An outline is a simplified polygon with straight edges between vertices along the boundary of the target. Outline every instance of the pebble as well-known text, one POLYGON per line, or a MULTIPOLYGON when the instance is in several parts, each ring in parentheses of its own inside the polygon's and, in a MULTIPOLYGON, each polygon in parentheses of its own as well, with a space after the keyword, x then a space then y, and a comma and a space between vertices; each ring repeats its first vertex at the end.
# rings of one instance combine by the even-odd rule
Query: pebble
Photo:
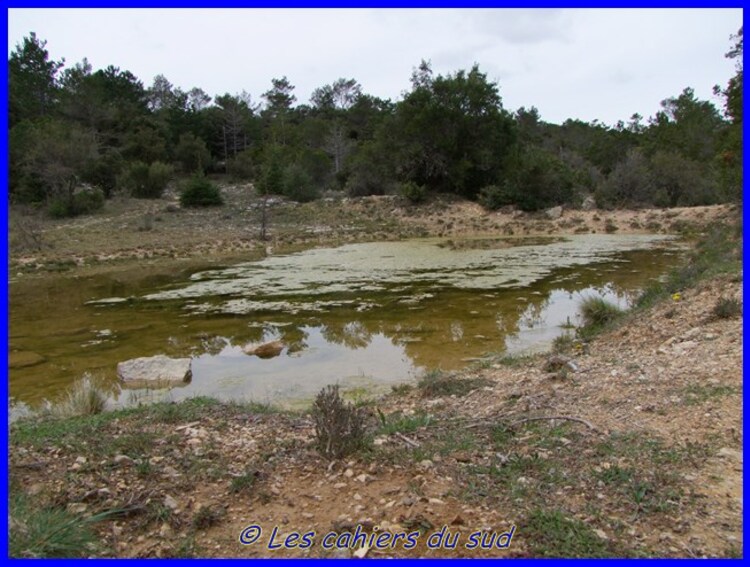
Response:
POLYGON ((132 464, 133 460, 129 457, 126 455, 119 454, 121 455, 116 455, 114 458, 114 463, 117 464, 132 464))
POLYGON ((354 472, 351 468, 347 468, 344 473, 344 476, 348 478, 352 478, 354 476, 354 472))
POLYGON ((164 504, 165 506, 173 511, 176 511, 179 507, 179 505, 175 498, 169 495, 166 495, 164 499, 164 504))

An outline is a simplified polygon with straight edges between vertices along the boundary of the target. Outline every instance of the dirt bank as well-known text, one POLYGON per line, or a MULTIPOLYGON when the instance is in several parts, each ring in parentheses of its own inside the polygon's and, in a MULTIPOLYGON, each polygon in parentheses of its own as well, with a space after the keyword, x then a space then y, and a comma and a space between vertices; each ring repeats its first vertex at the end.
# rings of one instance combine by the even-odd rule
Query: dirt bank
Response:
POLYGON ((358 241, 389 240, 421 236, 532 235, 616 232, 621 233, 675 233, 710 225, 727 217, 732 207, 724 206, 632 211, 598 211, 562 210, 559 216, 542 213, 529 214, 518 211, 488 212, 475 203, 446 198, 415 206, 398 197, 330 198, 304 204, 272 199, 269 208, 269 241, 260 241, 261 204, 250 185, 224 185, 222 189, 226 204, 218 209, 181 209, 176 194, 167 194, 163 199, 145 200, 118 197, 108 201, 102 211, 93 215, 73 219, 52 220, 20 208, 12 208, 10 217, 11 275, 60 271, 96 266, 120 266, 124 263, 146 260, 196 260, 227 261, 260 257, 306 247, 358 241))

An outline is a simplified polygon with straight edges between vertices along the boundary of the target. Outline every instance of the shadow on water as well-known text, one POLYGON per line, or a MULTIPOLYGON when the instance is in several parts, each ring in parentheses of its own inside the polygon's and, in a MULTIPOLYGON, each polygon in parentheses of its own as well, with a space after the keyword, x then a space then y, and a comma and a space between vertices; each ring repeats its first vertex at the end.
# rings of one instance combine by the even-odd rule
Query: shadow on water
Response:
POLYGON ((566 324, 577 324, 577 306, 583 296, 600 295, 625 307, 648 282, 663 275, 678 261, 681 249, 662 237, 589 236, 539 240, 497 239, 481 243, 431 240, 357 245, 315 250, 222 268, 170 274, 168 267, 90 277, 57 277, 11 284, 10 393, 14 400, 31 404, 53 398, 86 372, 99 377, 118 405, 140 397, 177 399, 197 395, 287 403, 310 399, 323 385, 336 382, 349 389, 377 390, 412 380, 429 368, 455 369, 488 353, 517 352, 547 347, 566 324), (118 361, 159 354, 193 357, 193 380, 166 393, 121 392, 114 372, 118 361), (244 344, 280 340, 285 346, 278 357, 263 359, 243 353, 244 344))

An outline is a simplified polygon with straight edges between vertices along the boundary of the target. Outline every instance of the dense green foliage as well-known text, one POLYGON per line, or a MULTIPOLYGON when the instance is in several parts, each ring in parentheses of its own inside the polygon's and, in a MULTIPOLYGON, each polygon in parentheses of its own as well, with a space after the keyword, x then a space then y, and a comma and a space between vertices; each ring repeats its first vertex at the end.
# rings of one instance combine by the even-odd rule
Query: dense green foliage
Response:
POLYGON ((298 104, 294 85, 285 77, 275 80, 256 102, 249 93, 209 95, 197 87, 184 92, 159 74, 148 88, 130 72, 111 65, 95 71, 86 59, 71 67, 50 59, 45 42, 32 33, 9 55, 10 196, 13 202, 42 204, 55 215, 79 214, 95 209, 77 196, 84 185, 97 188, 106 199, 119 191, 141 198, 159 198, 173 174, 196 176, 226 173, 235 180, 253 182, 258 191, 304 202, 317 198, 325 191, 345 191, 350 195, 399 194, 415 204, 441 192, 478 200, 490 209, 513 205, 528 212, 562 204, 575 206, 591 195, 601 207, 686 206, 740 200, 742 179, 742 67, 743 35, 740 29, 727 56, 736 62, 736 75, 725 85, 714 89, 724 101, 722 110, 696 97, 692 87, 664 101, 648 121, 638 114, 613 126, 570 119, 559 125, 544 122, 535 108, 504 109, 497 85, 478 66, 444 75, 436 74, 425 60, 413 70, 410 89, 396 102, 367 95, 356 80, 342 78, 315 90, 308 104, 298 104))
POLYGON ((205 177, 196 176, 187 180, 182 190, 180 197, 180 202, 183 207, 199 207, 218 206, 224 204, 218 187, 205 177))

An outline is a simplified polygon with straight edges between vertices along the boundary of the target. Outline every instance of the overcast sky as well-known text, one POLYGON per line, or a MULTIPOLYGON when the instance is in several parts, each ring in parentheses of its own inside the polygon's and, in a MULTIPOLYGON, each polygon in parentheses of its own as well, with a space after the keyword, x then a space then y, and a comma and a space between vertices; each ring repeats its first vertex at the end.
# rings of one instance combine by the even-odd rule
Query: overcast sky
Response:
POLYGON ((733 63, 723 57, 732 45, 729 37, 743 25, 741 9, 384 9, 10 9, 8 13, 8 54, 31 30, 46 41, 52 59, 64 58, 69 66, 87 57, 96 70, 111 64, 132 72, 148 87, 156 74, 163 74, 175 85, 187 90, 197 85, 211 95, 248 91, 258 103, 274 77, 288 76, 300 104, 308 102, 311 91, 340 77, 358 79, 366 93, 396 101, 408 87, 412 70, 423 58, 431 61, 436 74, 470 68, 476 62, 489 79, 498 82, 505 109, 537 106, 544 121, 559 123, 570 117, 610 124, 627 119, 635 112, 647 117, 659 110, 659 101, 678 94, 690 85, 699 97, 721 104, 712 94, 713 84, 725 85, 734 72, 733 63))

